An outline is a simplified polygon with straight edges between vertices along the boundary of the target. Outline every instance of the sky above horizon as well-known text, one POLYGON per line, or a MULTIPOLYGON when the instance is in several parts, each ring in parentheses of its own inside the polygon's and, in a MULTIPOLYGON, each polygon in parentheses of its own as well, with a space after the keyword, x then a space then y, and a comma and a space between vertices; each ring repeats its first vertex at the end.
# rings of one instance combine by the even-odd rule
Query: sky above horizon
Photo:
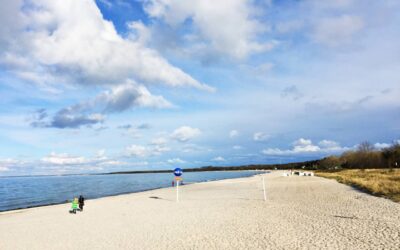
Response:
POLYGON ((362 141, 368 141, 381 149, 400 139, 400 1, 394 0, 218 0, 193 0, 189 1, 169 0, 0 0, 0 176, 105 172, 132 170, 170 169, 177 167, 221 166, 282 163, 315 159, 353 149, 362 141))

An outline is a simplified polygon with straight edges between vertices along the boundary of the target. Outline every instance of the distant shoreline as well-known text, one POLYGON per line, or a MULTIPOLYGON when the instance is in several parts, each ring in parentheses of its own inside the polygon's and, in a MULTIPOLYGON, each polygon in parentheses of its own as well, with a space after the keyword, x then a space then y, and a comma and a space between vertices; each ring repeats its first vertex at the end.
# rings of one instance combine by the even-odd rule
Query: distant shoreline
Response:
MULTIPOLYGON (((259 171, 278 170, 299 169, 303 169, 311 170, 312 168, 319 160, 314 160, 310 161, 278 164, 255 164, 235 166, 206 166, 195 168, 182 168, 184 172, 206 172, 229 171, 259 171)), ((0 176, 0 178, 23 177, 38 177, 61 176, 71 176, 94 175, 104 175, 127 174, 135 174, 158 173, 171 173, 174 171, 171 169, 169 170, 145 170, 125 171, 121 171, 101 173, 92 173, 72 174, 68 174, 58 175, 54 174, 50 175, 32 175, 10 176, 0 176)))

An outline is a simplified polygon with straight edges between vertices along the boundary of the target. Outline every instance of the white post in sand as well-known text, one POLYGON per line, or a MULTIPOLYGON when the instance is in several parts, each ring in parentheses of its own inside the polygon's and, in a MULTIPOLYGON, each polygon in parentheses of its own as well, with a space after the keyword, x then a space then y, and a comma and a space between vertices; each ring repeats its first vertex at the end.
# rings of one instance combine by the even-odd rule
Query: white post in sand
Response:
POLYGON ((176 180, 176 201, 179 202, 179 180, 176 180))
POLYGON ((263 187, 264 201, 266 201, 266 193, 265 184, 264 175, 262 178, 263 183, 263 187))

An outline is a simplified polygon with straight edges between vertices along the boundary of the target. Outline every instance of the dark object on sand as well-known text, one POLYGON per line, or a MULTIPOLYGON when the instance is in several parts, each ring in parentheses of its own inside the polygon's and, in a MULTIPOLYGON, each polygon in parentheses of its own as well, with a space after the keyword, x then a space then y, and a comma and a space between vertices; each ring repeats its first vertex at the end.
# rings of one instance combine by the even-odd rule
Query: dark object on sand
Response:
POLYGON ((79 207, 80 211, 83 211, 84 201, 85 200, 83 196, 81 194, 78 201, 79 201, 79 207))

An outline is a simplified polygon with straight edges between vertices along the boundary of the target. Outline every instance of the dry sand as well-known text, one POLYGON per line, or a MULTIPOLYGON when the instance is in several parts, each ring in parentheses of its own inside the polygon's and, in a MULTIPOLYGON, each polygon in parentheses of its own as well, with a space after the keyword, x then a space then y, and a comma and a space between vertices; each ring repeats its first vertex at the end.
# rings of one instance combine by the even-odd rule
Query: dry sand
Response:
POLYGON ((188 185, 181 187, 181 202, 175 202, 175 189, 169 188, 93 200, 88 200, 83 213, 69 214, 70 204, 66 204, 0 213, 0 249, 169 249, 400 249, 400 205, 389 200, 368 195, 331 180, 315 177, 281 177, 279 172, 265 175, 268 201, 263 201, 261 176, 188 185))

